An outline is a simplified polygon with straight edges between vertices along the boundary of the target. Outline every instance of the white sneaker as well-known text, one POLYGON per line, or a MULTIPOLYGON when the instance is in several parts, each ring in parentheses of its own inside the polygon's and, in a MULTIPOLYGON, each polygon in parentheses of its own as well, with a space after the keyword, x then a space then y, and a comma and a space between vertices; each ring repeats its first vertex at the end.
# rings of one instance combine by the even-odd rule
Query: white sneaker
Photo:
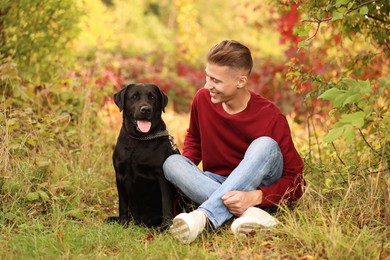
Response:
POLYGON ((255 207, 249 207, 238 219, 234 220, 231 226, 231 229, 234 235, 247 234, 261 227, 271 227, 276 226, 278 222, 275 218, 265 211, 259 208, 255 207))
POLYGON ((173 220, 173 224, 170 228, 172 235, 180 242, 185 244, 193 242, 197 237, 204 229, 206 225, 206 215, 202 211, 196 210, 189 213, 182 213, 176 216, 173 220))

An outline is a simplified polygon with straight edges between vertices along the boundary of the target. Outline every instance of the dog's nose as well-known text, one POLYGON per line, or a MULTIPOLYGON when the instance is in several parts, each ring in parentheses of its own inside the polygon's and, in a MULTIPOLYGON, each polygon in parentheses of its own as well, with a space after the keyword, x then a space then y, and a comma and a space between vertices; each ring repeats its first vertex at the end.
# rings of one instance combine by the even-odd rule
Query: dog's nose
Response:
POLYGON ((151 112, 151 108, 148 106, 141 106, 140 111, 141 113, 146 114, 150 114, 151 112))

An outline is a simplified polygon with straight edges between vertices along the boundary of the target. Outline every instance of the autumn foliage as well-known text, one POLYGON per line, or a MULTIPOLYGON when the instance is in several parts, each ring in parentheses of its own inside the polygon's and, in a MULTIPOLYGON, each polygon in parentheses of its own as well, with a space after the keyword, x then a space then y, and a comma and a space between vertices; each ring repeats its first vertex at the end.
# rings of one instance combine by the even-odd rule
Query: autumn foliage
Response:
POLYGON ((284 0, 258 1, 249 0, 229 1, 159 0, 86 0, 82 1, 64 0, 1 0, 0 8, 0 258, 99 258, 103 257, 124 258, 230 258, 234 254, 242 258, 333 259, 387 259, 390 254, 388 242, 389 210, 390 118, 389 113, 390 79, 389 2, 381 0, 341 0, 319 1, 284 0), (180 246, 167 235, 133 225, 125 231, 119 227, 102 225, 100 221, 115 210, 117 197, 111 156, 122 118, 112 99, 114 93, 128 84, 136 82, 157 84, 170 98, 164 119, 177 144, 182 147, 189 119, 190 104, 196 91, 204 85, 205 56, 210 46, 226 39, 236 39, 250 47, 255 62, 248 87, 277 104, 288 119, 295 144, 305 162, 304 173, 307 184, 305 193, 293 208, 281 207, 277 217, 282 224, 273 230, 262 230, 242 239, 233 239, 227 228, 217 233, 211 232, 189 247, 180 246))

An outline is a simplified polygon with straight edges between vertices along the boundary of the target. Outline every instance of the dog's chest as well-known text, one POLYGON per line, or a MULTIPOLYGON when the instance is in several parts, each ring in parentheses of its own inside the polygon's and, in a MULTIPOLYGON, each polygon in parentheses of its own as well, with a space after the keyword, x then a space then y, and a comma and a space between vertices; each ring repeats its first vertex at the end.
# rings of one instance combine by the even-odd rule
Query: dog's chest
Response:
POLYGON ((162 143, 157 144, 152 142, 140 142, 134 150, 132 157, 130 159, 132 162, 140 165, 154 167, 162 167, 162 165, 169 154, 167 152, 167 148, 166 144, 162 143))
POLYGON ((124 149, 117 149, 120 151, 125 151, 118 154, 119 160, 123 163, 130 165, 137 168, 157 168, 161 169, 164 162, 167 157, 172 154, 172 149, 170 145, 169 141, 162 141, 152 140, 150 141, 140 141, 128 143, 124 149))

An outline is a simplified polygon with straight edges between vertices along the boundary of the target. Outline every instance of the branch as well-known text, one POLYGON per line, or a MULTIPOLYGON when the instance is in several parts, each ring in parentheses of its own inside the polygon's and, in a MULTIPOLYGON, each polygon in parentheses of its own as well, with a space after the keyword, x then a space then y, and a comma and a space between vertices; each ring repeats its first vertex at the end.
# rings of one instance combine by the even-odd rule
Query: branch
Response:
POLYGON ((302 22, 306 22, 317 23, 327 22, 332 20, 332 17, 330 17, 322 19, 314 18, 314 20, 310 20, 306 19, 307 20, 302 20, 302 22))
POLYGON ((321 23, 322 22, 318 22, 317 25, 317 27, 315 33, 310 37, 305 40, 308 41, 309 41, 314 38, 317 34, 319 30, 321 23))
MULTIPOLYGON (((332 21, 332 17, 327 17, 329 18, 318 19, 320 18, 306 19, 301 21, 304 22, 317 23, 317 27, 315 32, 314 35, 305 40, 308 41, 314 38, 317 34, 319 30, 321 23, 326 22, 332 21)), ((370 0, 360 4, 354 8, 348 10, 344 15, 347 15, 352 12, 359 9, 364 6, 368 5, 372 3, 384 1, 382 0, 370 0)), ((367 14, 367 17, 369 17, 373 19, 384 23, 388 23, 388 22, 382 19, 369 14, 367 14)))
POLYGON ((371 171, 367 172, 367 174, 373 174, 378 173, 385 172, 390 170, 389 166, 388 168, 382 169, 383 170, 371 171))
POLYGON ((331 142, 332 146, 333 147, 340 162, 344 165, 346 164, 344 162, 339 155, 337 150, 334 144, 334 142, 331 142))
POLYGON ((320 26, 322 22, 327 22, 332 20, 332 17, 330 17, 328 18, 321 19, 315 18, 313 19, 315 20, 302 20, 302 22, 304 22, 317 23, 317 27, 315 32, 314 35, 311 36, 304 41, 309 41, 314 38, 317 34, 319 30, 320 26))
POLYGON ((360 128, 358 129, 360 134, 362 137, 364 141, 368 146, 374 153, 379 154, 368 142, 364 136, 360 128))
POLYGON ((362 3, 356 7, 348 10, 345 14, 346 15, 352 12, 361 8, 362 7, 367 5, 371 3, 379 2, 382 0, 377 1, 379 0, 370 0, 368 1, 367 1, 363 3, 362 3))
POLYGON ((374 20, 381 21, 379 22, 386 23, 390 23, 382 19, 369 14, 367 14, 367 17, 372 18, 374 20))

